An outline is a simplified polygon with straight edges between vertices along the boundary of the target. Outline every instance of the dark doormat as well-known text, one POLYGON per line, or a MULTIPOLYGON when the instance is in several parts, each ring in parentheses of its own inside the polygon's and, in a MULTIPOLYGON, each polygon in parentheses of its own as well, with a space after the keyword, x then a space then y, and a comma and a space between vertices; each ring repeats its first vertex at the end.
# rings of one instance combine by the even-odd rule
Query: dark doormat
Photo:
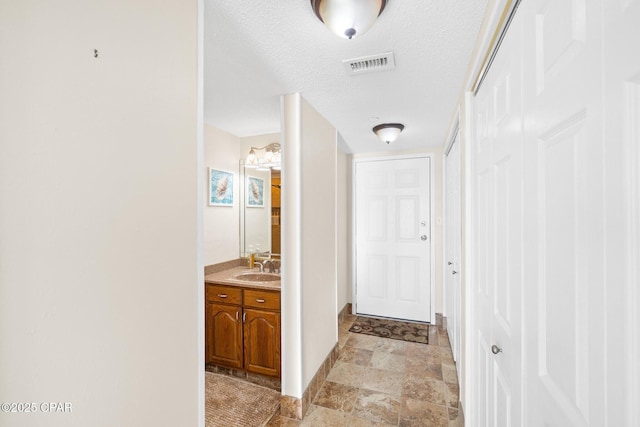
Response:
POLYGON ((429 332, 429 324, 425 323, 413 322, 382 318, 377 318, 362 316, 357 316, 352 326, 349 330, 351 332, 364 334, 425 344, 428 344, 429 332))

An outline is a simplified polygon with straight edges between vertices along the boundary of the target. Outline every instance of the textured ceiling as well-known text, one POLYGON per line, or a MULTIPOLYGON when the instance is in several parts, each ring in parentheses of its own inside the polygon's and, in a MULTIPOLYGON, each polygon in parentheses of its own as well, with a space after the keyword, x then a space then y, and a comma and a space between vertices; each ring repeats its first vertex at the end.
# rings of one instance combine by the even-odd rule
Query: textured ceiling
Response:
POLYGON ((365 34, 352 40, 339 38, 329 31, 314 15, 309 0, 205 0, 205 78, 204 115, 207 123, 240 137, 277 132, 280 128, 280 95, 298 92, 338 129, 351 153, 436 147, 443 144, 463 86, 463 81, 488 0, 389 0, 387 6, 372 28, 365 34), (395 70, 351 76, 346 73, 341 60, 381 53, 394 51, 396 66, 395 70), (397 141, 388 146, 377 139, 370 128, 381 122, 401 122, 406 127, 397 141))

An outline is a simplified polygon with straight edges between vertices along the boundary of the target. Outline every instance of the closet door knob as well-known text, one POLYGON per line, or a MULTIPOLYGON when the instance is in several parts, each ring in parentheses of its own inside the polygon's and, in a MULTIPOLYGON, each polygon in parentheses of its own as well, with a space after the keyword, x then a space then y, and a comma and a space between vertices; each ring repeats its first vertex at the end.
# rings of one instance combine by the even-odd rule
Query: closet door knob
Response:
POLYGON ((427 236, 426 235, 422 235, 421 238, 422 241, 426 241, 427 240, 427 236))
POLYGON ((457 271, 452 271, 452 273, 453 275, 457 274, 457 271))
POLYGON ((496 345, 494 343, 491 348, 492 353, 496 355, 501 352, 502 352, 502 349, 496 345))

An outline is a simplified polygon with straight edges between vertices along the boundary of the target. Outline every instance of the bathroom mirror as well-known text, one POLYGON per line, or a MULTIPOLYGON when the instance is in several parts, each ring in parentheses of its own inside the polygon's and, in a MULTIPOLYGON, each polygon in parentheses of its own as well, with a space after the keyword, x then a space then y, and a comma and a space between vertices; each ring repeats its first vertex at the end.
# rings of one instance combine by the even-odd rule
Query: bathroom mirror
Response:
POLYGON ((240 257, 247 257, 253 252, 262 257, 270 256, 278 258, 280 254, 280 172, 275 170, 245 167, 245 161, 241 160, 239 169, 240 183, 240 200, 242 204, 240 210, 240 257))

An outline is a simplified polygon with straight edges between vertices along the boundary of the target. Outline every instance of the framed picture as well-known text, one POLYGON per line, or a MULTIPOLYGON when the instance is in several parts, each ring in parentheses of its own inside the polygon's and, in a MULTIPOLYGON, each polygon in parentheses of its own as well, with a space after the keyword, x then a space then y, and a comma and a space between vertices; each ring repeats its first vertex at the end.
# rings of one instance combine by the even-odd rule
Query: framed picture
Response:
POLYGON ((233 196, 233 173, 209 168, 209 206, 233 206, 234 201, 233 196))
POLYGON ((260 178, 248 176, 247 179, 247 187, 246 191, 247 195, 247 199, 246 207, 264 207, 264 180, 260 178))

